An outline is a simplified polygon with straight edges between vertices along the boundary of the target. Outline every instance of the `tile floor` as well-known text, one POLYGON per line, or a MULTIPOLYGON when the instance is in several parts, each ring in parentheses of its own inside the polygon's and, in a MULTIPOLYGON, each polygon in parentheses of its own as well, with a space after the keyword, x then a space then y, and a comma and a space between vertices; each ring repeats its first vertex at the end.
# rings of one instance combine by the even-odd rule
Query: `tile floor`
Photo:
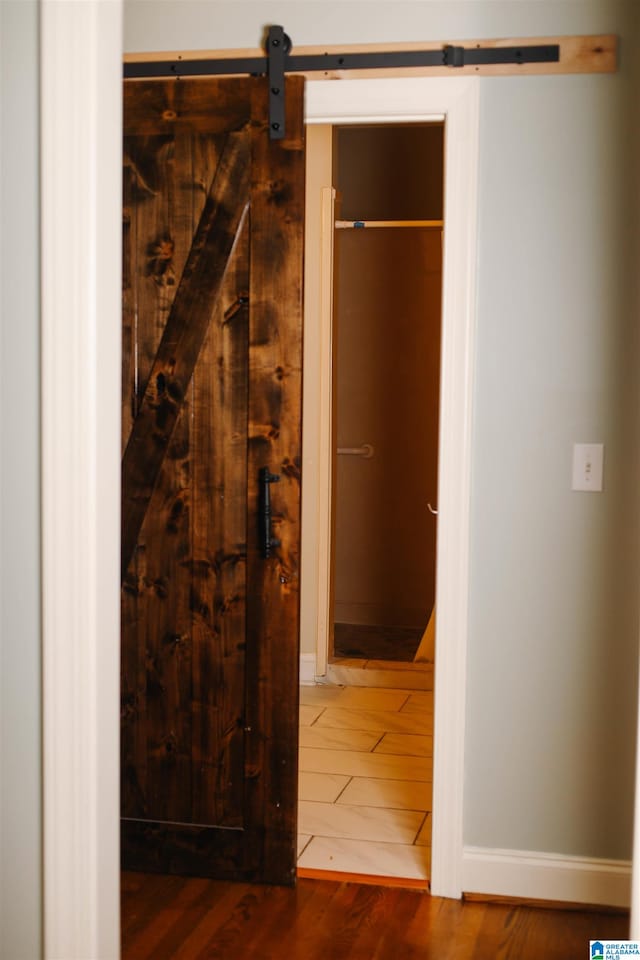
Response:
POLYGON ((422 691, 321 685, 300 687, 300 715, 298 868, 369 874, 421 881, 429 879, 431 843, 433 692, 422 691))

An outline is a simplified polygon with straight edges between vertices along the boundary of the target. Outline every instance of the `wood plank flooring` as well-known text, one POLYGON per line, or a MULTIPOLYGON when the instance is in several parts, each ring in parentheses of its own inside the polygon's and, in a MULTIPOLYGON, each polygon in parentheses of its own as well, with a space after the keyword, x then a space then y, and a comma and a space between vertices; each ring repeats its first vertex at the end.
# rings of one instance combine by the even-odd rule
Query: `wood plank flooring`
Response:
POLYGON ((319 870, 341 873, 409 880, 427 886, 430 874, 433 731, 433 693, 422 691, 321 685, 301 687, 298 830, 298 868, 303 876, 319 870))
POLYGON ((299 879, 296 889, 132 873, 125 873, 122 882, 122 960, 347 960, 529 960, 587 960, 590 939, 620 939, 628 936, 628 920, 626 916, 444 900, 415 891, 326 880, 299 879))

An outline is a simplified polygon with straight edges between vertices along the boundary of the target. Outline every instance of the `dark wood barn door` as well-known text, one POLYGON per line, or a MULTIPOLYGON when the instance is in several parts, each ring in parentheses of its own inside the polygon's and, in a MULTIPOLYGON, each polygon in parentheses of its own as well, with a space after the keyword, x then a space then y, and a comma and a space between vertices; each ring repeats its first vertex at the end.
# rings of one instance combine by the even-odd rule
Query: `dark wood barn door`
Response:
POLYGON ((124 208, 122 620, 122 851, 126 868, 283 883, 294 882, 296 834, 302 259, 304 170, 303 80, 287 78, 287 139, 269 141, 265 79, 206 79, 125 83, 124 118, 124 208), (262 485, 270 492, 272 536, 279 541, 264 557, 265 506, 259 475, 266 468, 281 479, 262 485))

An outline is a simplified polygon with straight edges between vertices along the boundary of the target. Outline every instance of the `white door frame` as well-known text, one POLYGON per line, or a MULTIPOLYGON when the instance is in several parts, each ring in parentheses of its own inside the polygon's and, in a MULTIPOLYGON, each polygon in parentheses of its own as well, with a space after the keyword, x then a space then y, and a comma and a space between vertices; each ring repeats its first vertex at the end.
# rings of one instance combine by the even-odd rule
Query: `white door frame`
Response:
POLYGON ((43 672, 44 957, 48 960, 116 960, 120 953, 119 868, 120 433, 120 379, 121 309, 120 280, 121 206, 122 0, 87 0, 83 3, 41 0, 41 313, 43 672))
MULTIPOLYGON (((431 888, 434 895, 460 897, 462 890, 464 739, 468 605, 469 528, 475 313, 475 289, 479 90, 477 78, 389 78, 340 82, 308 81, 306 89, 306 123, 314 124, 403 123, 445 119, 444 230, 437 557, 434 764, 431 888)), ((302 583, 302 622, 318 623, 316 660, 321 674, 326 663, 330 621, 327 567, 329 554, 331 459, 331 310, 314 311, 322 329, 309 332, 319 344, 319 397, 311 406, 319 420, 305 424, 303 443, 304 464, 312 490, 303 488, 303 493, 317 503, 315 529, 303 529, 303 537, 320 546, 320 574, 302 583), (306 615, 305 604, 317 613, 314 617, 306 615)), ((326 263, 321 284, 327 285, 326 263)))

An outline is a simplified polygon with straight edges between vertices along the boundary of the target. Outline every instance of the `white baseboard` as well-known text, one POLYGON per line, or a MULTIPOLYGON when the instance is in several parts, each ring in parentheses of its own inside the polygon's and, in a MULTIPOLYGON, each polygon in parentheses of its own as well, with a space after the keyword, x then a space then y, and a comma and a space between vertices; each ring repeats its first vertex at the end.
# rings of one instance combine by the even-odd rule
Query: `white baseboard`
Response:
POLYGON ((316 657, 315 653, 300 653, 300 669, 299 676, 301 685, 314 685, 316 681, 316 657))
POLYGON ((631 901, 631 861, 593 859, 548 853, 465 847, 463 851, 462 888, 465 893, 471 893, 568 902, 628 908, 631 901))

